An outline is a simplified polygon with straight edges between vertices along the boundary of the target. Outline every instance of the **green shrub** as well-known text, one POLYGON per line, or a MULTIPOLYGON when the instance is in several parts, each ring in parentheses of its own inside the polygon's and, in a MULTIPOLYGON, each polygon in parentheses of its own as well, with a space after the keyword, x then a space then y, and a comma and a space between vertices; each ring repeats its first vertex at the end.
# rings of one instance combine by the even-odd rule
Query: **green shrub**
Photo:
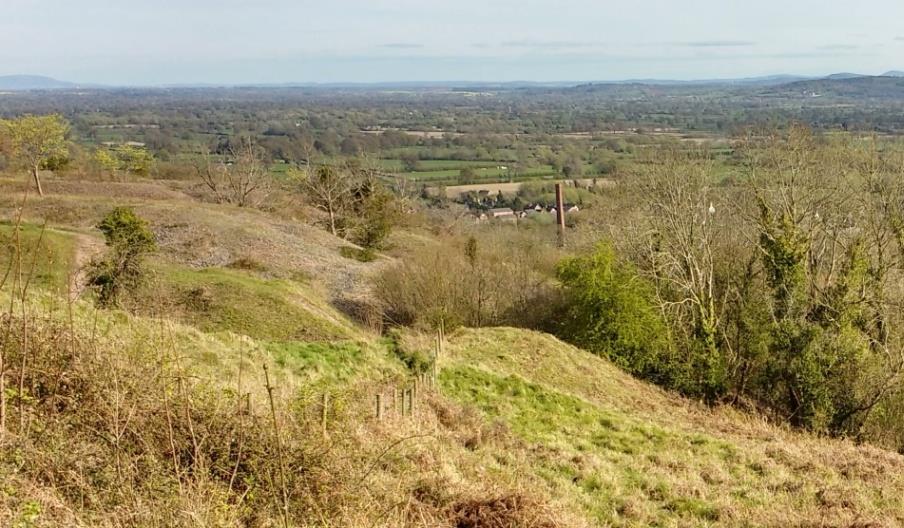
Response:
POLYGON ((90 284, 98 288, 98 301, 103 307, 118 304, 123 293, 133 291, 141 284, 145 274, 142 264, 144 256, 156 250, 156 240, 146 221, 138 217, 132 209, 127 207, 117 207, 107 214, 98 226, 104 235, 109 252, 102 260, 93 263, 90 275, 90 284))
POLYGON ((676 375, 675 365, 669 352, 668 327, 652 300, 652 288, 627 264, 618 261, 612 248, 601 242, 590 255, 566 259, 559 265, 558 276, 564 287, 566 310, 557 332, 560 336, 593 353, 605 357, 634 374, 665 384, 674 384, 676 375))
POLYGON ((353 218, 344 219, 344 223, 349 223, 351 239, 363 248, 369 256, 379 250, 383 249, 394 225, 398 222, 398 211, 393 195, 378 182, 366 178, 353 191, 353 201, 350 213, 353 218))

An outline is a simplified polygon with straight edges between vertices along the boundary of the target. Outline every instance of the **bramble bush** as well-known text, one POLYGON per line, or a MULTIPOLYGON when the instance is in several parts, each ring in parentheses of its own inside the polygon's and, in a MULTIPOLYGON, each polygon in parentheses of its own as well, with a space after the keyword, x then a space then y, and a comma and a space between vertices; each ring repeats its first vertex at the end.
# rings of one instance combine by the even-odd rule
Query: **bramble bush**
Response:
POLYGON ((119 304, 123 295, 133 291, 141 285, 146 273, 142 264, 144 256, 156 250, 156 238, 146 221, 137 216, 130 207, 117 207, 105 216, 97 227, 104 235, 109 251, 103 258, 92 263, 89 275, 89 283, 98 289, 98 303, 103 306, 111 306, 119 304))

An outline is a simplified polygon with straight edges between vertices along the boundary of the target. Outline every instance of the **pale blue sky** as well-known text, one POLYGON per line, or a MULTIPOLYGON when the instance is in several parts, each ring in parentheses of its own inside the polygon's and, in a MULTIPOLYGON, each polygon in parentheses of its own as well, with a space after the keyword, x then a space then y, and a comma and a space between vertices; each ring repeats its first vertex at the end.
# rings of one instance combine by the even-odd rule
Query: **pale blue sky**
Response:
POLYGON ((875 74, 904 66, 904 0, 455 0, 321 0, 0 0, 0 74, 40 74, 73 81, 118 84, 430 81, 445 80, 505 81, 606 80, 633 78, 685 79, 753 76, 784 73, 821 74, 844 71, 875 74))

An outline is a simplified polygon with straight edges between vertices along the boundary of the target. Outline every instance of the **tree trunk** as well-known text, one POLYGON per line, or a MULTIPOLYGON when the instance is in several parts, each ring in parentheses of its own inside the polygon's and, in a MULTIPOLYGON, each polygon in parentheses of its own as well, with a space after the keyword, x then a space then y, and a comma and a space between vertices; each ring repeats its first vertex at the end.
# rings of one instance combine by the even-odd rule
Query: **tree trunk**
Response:
POLYGON ((44 196, 44 194, 41 183, 39 172, 39 166, 32 166, 32 172, 33 178, 36 185, 39 196, 44 196))
POLYGON ((331 204, 328 208, 329 218, 331 233, 336 237, 337 233, 335 225, 335 214, 332 206, 331 204))

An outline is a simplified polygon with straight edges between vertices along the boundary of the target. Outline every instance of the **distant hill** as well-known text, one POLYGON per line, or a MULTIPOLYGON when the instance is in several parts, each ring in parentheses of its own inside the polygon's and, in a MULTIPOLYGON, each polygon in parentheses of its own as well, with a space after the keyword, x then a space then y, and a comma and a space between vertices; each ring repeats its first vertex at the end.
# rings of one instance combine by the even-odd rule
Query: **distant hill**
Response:
POLYGON ((842 73, 837 73, 826 76, 824 79, 829 80, 840 80, 855 79, 869 77, 868 75, 859 74, 846 72, 840 72, 842 73))
POLYGON ((904 76, 845 76, 839 74, 822 79, 801 81, 768 88, 763 91, 762 95, 779 96, 793 96, 851 99, 859 99, 904 100, 904 76))
POLYGON ((74 88, 78 86, 77 84, 59 80, 44 76, 30 75, 10 75, 6 76, 0 76, 0 90, 14 91, 37 90, 48 90, 74 88))
POLYGON ((893 71, 889 71, 882 74, 883 77, 904 77, 904 71, 892 70, 893 71))
POLYGON ((591 86, 612 85, 657 86, 665 87, 700 86, 722 86, 726 85, 743 86, 769 86, 780 85, 799 81, 815 79, 815 77, 811 77, 796 75, 781 74, 768 76, 741 78, 720 78, 687 80, 661 79, 650 78, 613 81, 596 81, 588 83, 581 83, 577 87, 584 89, 591 86))
POLYGON ((789 75, 775 75, 759 77, 745 78, 739 79, 732 81, 733 84, 750 85, 759 85, 764 86, 773 85, 777 85, 813 79, 813 77, 802 76, 798 75, 789 75))

